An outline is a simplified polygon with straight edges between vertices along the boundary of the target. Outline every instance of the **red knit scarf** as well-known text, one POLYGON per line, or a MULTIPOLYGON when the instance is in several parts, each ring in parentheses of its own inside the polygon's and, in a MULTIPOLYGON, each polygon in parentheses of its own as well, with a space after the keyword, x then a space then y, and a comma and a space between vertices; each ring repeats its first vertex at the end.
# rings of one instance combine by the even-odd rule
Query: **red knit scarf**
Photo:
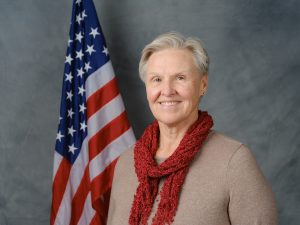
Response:
POLYGON ((154 159, 159 143, 159 129, 158 122, 156 121, 147 127, 143 135, 137 142, 134 149, 134 153, 135 169, 139 182, 132 205, 129 221, 129 225, 145 225, 150 215, 154 201, 158 193, 158 188, 159 182, 162 177, 166 178, 160 193, 161 200, 160 200, 156 214, 152 221, 152 225, 172 224, 178 205, 181 188, 189 168, 190 164, 206 139, 213 124, 212 117, 206 112, 199 112, 198 119, 188 130, 173 154, 158 166, 154 159))

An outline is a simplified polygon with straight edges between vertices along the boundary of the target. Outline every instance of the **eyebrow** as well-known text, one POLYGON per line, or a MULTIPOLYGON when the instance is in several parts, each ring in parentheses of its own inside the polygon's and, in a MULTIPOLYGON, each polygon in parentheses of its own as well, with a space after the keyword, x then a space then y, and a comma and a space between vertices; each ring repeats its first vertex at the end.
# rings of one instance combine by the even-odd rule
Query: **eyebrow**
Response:
MULTIPOLYGON (((191 70, 184 70, 184 71, 173 73, 175 74, 171 74, 171 76, 175 76, 183 73, 189 72, 191 70)), ((154 72, 150 72, 146 74, 156 76, 163 76, 161 74, 154 72)))

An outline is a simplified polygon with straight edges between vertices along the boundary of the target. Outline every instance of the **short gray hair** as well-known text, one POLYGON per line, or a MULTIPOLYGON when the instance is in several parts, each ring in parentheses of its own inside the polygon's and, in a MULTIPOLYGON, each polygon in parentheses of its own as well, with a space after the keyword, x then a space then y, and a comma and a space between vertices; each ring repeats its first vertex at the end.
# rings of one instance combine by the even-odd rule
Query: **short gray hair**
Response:
POLYGON ((170 48, 179 49, 186 49, 190 51, 193 55, 194 62, 199 71, 200 75, 208 74, 209 64, 209 59, 208 55, 206 51, 202 45, 200 39, 193 37, 185 37, 181 34, 177 32, 170 32, 161 35, 156 38, 143 49, 141 57, 139 64, 139 70, 140 78, 144 81, 147 63, 151 55, 156 52, 166 49, 170 48))

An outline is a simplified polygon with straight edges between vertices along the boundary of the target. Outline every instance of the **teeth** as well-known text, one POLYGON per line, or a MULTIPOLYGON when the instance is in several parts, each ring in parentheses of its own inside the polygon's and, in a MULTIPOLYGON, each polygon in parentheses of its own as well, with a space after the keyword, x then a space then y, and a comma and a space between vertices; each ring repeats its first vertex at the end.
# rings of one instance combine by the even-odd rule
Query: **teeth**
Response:
POLYGON ((164 105, 169 106, 177 104, 177 102, 173 101, 170 101, 166 102, 161 102, 160 104, 164 105))

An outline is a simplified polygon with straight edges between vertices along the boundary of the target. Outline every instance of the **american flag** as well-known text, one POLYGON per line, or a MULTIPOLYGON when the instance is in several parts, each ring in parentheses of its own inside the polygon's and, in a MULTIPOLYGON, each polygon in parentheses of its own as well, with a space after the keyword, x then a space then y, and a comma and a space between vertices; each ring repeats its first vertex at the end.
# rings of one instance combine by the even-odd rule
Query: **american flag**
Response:
POLYGON ((65 63, 60 111, 59 123, 54 154, 53 192, 50 225, 95 224, 104 225, 106 220, 113 173, 116 161, 122 152, 135 143, 134 135, 126 115, 123 102, 117 88, 116 80, 110 60, 108 51, 92 0, 73 0, 72 17, 65 63))

